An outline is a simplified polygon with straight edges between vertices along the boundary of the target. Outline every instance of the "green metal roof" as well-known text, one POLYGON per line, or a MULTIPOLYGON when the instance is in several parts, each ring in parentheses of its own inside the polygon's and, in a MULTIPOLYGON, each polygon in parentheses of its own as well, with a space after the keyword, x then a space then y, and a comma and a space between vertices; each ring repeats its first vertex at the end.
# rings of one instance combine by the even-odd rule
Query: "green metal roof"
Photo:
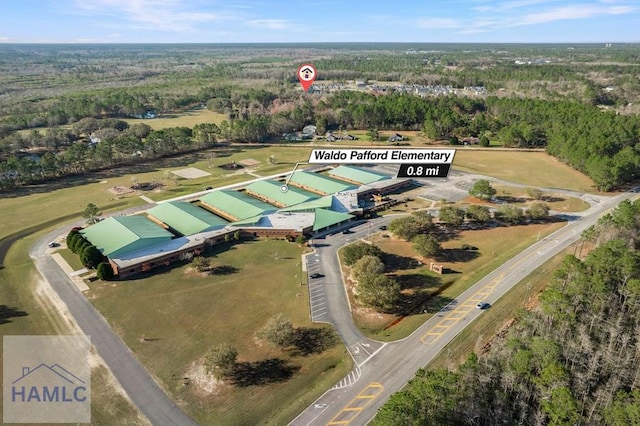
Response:
POLYGON ((210 193, 200 198, 201 201, 227 214, 240 220, 246 219, 267 212, 277 210, 274 206, 241 192, 233 190, 218 190, 210 193))
POLYGON ((327 196, 302 203, 289 207, 281 209, 280 211, 287 212, 301 211, 308 210, 313 210, 319 208, 331 208, 333 195, 329 195, 327 196))
POLYGON ((364 185, 390 178, 390 176, 374 171, 356 167, 343 165, 341 165, 328 172, 331 176, 344 179, 351 182, 357 182, 364 185))
POLYGON ((355 189, 355 185, 338 180, 314 172, 298 171, 292 175, 290 181, 291 183, 300 185, 321 193, 325 195, 348 190, 355 189))
POLYGON ((317 208, 315 212, 315 218, 313 226, 313 230, 316 231, 330 226, 350 219, 354 217, 353 215, 346 213, 342 213, 329 210, 321 208, 317 208))
POLYGON ((268 179, 254 182, 246 187, 247 191, 250 191, 259 195, 266 199, 282 205, 286 207, 305 202, 319 197, 318 195, 289 185, 287 191, 283 192, 281 188, 284 183, 269 179, 268 179))
POLYGON ((117 257, 124 253, 142 249, 161 243, 169 241, 174 237, 174 235, 146 217, 138 215, 131 216, 110 217, 95 224, 81 231, 82 234, 105 255, 109 257, 117 257))
POLYGON ((188 202, 178 201, 170 202, 159 204, 147 211, 147 213, 174 229, 183 235, 187 236, 212 230, 218 228, 224 227, 228 222, 204 209, 188 202))

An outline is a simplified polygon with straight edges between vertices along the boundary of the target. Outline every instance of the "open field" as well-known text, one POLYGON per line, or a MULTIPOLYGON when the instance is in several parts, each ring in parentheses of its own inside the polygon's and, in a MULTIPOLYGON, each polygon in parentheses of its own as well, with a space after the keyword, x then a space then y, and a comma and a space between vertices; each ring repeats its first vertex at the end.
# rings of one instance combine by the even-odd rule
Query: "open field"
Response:
POLYGON ((281 313, 291 320, 295 327, 312 332, 329 327, 310 324, 307 287, 299 284, 301 248, 294 244, 273 240, 257 240, 219 248, 210 255, 213 267, 226 267, 227 273, 209 275, 197 273, 187 265, 158 272, 153 276, 127 281, 90 284, 89 298, 170 396, 201 424, 285 424, 351 369, 351 361, 338 338, 324 351, 304 355, 272 347, 254 336, 266 324, 269 318, 281 313), (236 347, 239 353, 238 360, 247 370, 246 385, 217 383, 198 372, 203 358, 210 347, 224 342, 236 347), (264 376, 268 360, 280 364, 286 378, 264 376), (189 385, 184 384, 183 377, 189 377, 189 385), (251 381, 265 382, 251 385, 251 381))
POLYGON ((193 128, 196 124, 211 123, 218 125, 224 120, 229 118, 224 114, 217 113, 205 108, 200 108, 198 109, 190 110, 183 113, 169 114, 160 114, 157 118, 143 119, 138 119, 132 118, 123 120, 130 124, 129 125, 141 123, 149 125, 152 129, 157 130, 173 127, 186 127, 193 128))
MULTIPOLYGON (((40 235, 39 233, 17 241, 12 247, 5 260, 5 267, 0 270, 0 304, 3 308, 2 318, 0 318, 0 335, 39 335, 74 334, 78 332, 67 317, 62 317, 51 302, 45 289, 40 283, 41 278, 35 269, 28 255, 29 248, 40 235)), ((148 424, 138 413, 136 408, 112 386, 113 377, 103 365, 97 364, 92 367, 91 385, 92 389, 92 424, 105 426, 114 424, 143 425, 148 424)), ((3 365, 0 361, 0 373, 3 365)))
POLYGON ((463 363, 472 352, 479 354, 487 350, 490 343, 496 334, 505 331, 519 309, 531 309, 537 302, 538 295, 545 289, 552 277, 554 272, 566 255, 573 254, 574 246, 557 255, 536 270, 529 276, 515 286, 480 316, 472 322, 457 336, 428 364, 427 368, 431 369, 446 368, 453 370, 463 363))
POLYGON ((354 308, 354 318, 359 327, 370 337, 378 340, 389 341, 400 339, 407 336, 443 306, 491 271, 536 241, 562 227, 565 223, 527 225, 470 231, 461 231, 453 239, 443 242, 442 246, 448 259, 436 261, 451 271, 442 275, 429 271, 428 265, 433 259, 420 258, 413 250, 411 243, 391 238, 383 238, 381 233, 374 235, 371 240, 404 267, 389 271, 402 285, 405 291, 411 291, 416 295, 424 295, 424 303, 418 307, 420 313, 407 316, 394 324, 400 317, 393 315, 372 314, 369 310, 354 308), (478 248, 477 252, 459 250, 464 243, 478 248), (417 258, 421 261, 422 265, 416 263, 417 258))
POLYGON ((543 152, 531 152, 496 150, 473 150, 457 149, 453 163, 454 169, 481 174, 511 181, 517 183, 538 187, 559 188, 583 192, 596 193, 593 181, 588 177, 564 164, 555 158, 543 152))
POLYGON ((53 189, 49 192, 38 192, 22 196, 0 199, 0 215, 3 219, 3 226, 0 232, 0 240, 18 231, 26 229, 36 225, 52 222, 60 222, 64 220, 82 219, 82 214, 88 203, 94 203, 103 211, 116 209, 120 210, 145 203, 134 194, 128 194, 120 199, 115 199, 105 190, 106 184, 94 183, 88 185, 74 186, 63 189, 53 189))

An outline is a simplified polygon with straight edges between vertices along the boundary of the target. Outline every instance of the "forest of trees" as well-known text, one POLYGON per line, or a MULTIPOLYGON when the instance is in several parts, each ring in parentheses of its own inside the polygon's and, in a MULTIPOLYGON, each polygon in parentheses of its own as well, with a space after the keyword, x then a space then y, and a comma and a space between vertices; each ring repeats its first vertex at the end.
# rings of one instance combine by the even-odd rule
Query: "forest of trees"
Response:
POLYGON ((506 336, 494 338, 489 352, 479 357, 473 353, 457 371, 441 370, 419 370, 406 389, 392 396, 379 412, 372 424, 377 425, 491 425, 499 424, 548 425, 626 425, 640 424, 640 339, 640 250, 640 201, 625 201, 583 234, 583 239, 597 246, 582 261, 572 255, 567 256, 547 288, 540 296, 540 305, 533 310, 521 312, 506 336))

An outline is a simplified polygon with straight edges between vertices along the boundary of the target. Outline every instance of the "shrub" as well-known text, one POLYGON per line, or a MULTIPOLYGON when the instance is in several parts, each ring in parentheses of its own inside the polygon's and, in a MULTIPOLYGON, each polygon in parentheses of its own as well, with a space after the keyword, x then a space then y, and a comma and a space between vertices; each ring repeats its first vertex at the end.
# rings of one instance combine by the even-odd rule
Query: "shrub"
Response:
POLYGON ((361 258, 366 255, 370 255, 380 257, 382 253, 381 249, 376 246, 372 245, 362 242, 357 242, 343 248, 344 263, 348 266, 350 266, 354 264, 361 258))
POLYGON ((86 240, 81 234, 77 233, 72 236, 70 240, 70 245, 69 243, 68 247, 74 254, 78 254, 80 246, 81 245, 85 242, 86 242, 86 240))
POLYGON ((93 269, 96 268, 99 264, 104 262, 105 258, 95 246, 89 245, 84 249, 80 255, 80 259, 82 263, 85 267, 93 269))
POLYGON ((80 235, 78 230, 72 229, 68 234, 66 238, 66 241, 67 247, 70 247, 73 239, 76 235, 80 235))
POLYGON ((98 265, 96 273, 98 279, 106 281, 113 279, 114 275, 113 269, 112 268, 110 264, 106 262, 102 262, 98 265))

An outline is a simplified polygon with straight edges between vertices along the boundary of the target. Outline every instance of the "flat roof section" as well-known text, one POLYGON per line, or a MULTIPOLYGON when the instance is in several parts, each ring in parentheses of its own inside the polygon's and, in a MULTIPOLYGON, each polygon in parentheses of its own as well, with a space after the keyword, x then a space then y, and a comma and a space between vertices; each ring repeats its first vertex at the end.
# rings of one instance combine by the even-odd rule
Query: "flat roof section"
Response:
POLYGON ((239 191, 233 190, 217 190, 205 195, 200 198, 201 203, 206 207, 211 209, 215 212, 232 221, 239 221, 276 210, 275 207, 265 202, 239 191))
POLYGON ((391 176, 368 169, 344 165, 341 165, 327 172, 328 174, 333 177, 349 182, 360 185, 364 185, 390 178, 391 176))
POLYGON ((186 236, 221 228, 227 225, 227 221, 202 208, 188 202, 180 201, 173 201, 166 203, 160 204, 148 210, 147 214, 157 219, 183 235, 186 236))
POLYGON ((355 189, 356 185, 328 177, 319 173, 303 171, 296 171, 291 177, 289 182, 294 185, 310 191, 316 192, 322 195, 326 195, 349 190, 355 189))
POLYGON ((241 222, 235 223, 232 225, 241 227, 256 228, 285 229, 302 232, 307 228, 311 228, 314 223, 315 217, 315 212, 297 212, 293 213, 287 212, 275 212, 258 217, 247 219, 241 222))
POLYGON ((297 204, 309 201, 313 199, 319 198, 319 195, 311 192, 300 189, 290 185, 285 193, 281 189, 283 183, 275 180, 268 179, 255 182, 246 187, 246 191, 250 194, 278 207, 288 207, 297 204))
POLYGON ((106 256, 111 257, 119 256, 127 252, 136 251, 162 243, 171 241, 174 235, 146 217, 139 215, 134 215, 130 216, 112 217, 103 220, 79 232, 88 240, 100 251, 106 256))

